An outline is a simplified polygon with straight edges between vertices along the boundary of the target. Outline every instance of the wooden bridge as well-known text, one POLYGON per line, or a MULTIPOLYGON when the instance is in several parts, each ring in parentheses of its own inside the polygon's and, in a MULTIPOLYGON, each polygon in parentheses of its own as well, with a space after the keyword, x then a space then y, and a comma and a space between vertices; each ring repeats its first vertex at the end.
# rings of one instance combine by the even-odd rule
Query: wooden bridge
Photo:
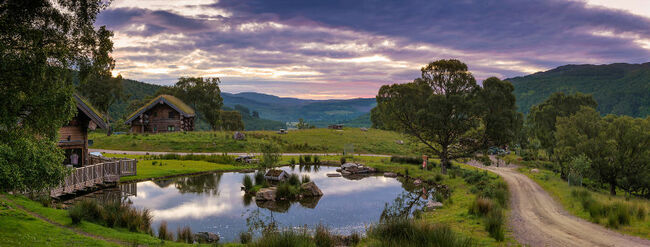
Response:
POLYGON ((53 189, 49 194, 53 197, 57 197, 66 194, 72 194, 76 192, 102 185, 117 183, 122 176, 131 176, 137 174, 137 160, 129 159, 122 159, 120 160, 114 160, 87 166, 76 168, 74 168, 71 174, 65 178, 63 184, 57 188, 53 189))

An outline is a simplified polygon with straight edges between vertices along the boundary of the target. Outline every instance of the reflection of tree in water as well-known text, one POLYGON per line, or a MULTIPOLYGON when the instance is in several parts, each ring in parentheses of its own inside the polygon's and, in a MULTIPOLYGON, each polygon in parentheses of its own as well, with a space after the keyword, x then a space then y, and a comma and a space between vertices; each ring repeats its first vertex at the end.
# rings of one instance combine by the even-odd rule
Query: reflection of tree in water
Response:
POLYGON ((404 181, 401 186, 405 189, 391 204, 386 203, 385 207, 381 214, 380 221, 384 221, 396 218, 407 218, 412 215, 416 215, 423 210, 429 196, 435 189, 430 188, 415 186, 411 182, 404 181))
POLYGON ((219 186, 222 175, 222 173, 211 173, 213 174, 208 174, 196 176, 186 177, 179 178, 175 180, 175 186, 180 193, 208 193, 214 195, 219 195, 219 186))
POLYGON ((246 213, 242 214, 242 217, 246 216, 246 224, 248 228, 248 232, 253 233, 261 232, 262 234, 274 232, 277 232, 279 226, 274 217, 272 210, 269 215, 263 215, 260 210, 261 209, 257 208, 253 210, 247 210, 246 213))

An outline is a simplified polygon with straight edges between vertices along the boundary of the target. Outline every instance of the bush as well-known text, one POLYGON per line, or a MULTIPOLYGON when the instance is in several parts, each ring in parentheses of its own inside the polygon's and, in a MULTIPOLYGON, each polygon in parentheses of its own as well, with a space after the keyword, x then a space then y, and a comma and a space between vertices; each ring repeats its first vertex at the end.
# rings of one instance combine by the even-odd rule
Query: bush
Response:
POLYGON ((305 155, 304 158, 305 163, 310 164, 312 163, 312 156, 310 155, 305 155))
POLYGON ((306 174, 302 176, 302 181, 300 182, 304 183, 307 183, 311 181, 309 175, 306 174))
POLYGON ((254 187, 252 179, 249 175, 245 175, 243 178, 243 186, 244 186, 246 191, 248 191, 254 187))
POLYGON ((182 228, 183 229, 179 228, 177 230, 177 237, 176 241, 179 242, 190 243, 190 244, 194 242, 193 235, 190 227, 188 226, 186 226, 182 228))
POLYGON ((241 245, 242 244, 249 244, 252 240, 252 234, 249 232, 240 232, 239 237, 241 245))
POLYGON ((68 209, 69 218, 70 217, 71 219, 73 224, 79 224, 82 220, 84 216, 83 211, 80 207, 74 206, 73 206, 68 209))
POLYGON ((344 163, 348 163, 346 161, 346 157, 341 157, 340 160, 341 165, 346 164, 344 163))
POLYGON ((443 178, 441 174, 436 174, 434 178, 435 182, 439 183, 440 182, 444 179, 443 178))
POLYGON ((314 154, 313 160, 315 164, 320 164, 321 161, 319 156, 315 155, 314 154))
POLYGON ((289 162, 290 165, 292 165, 296 164, 296 162, 295 158, 292 157, 289 162))
POLYGON ((391 156, 390 162, 395 163, 400 163, 413 164, 420 165, 423 163, 423 159, 420 157, 415 157, 397 156, 391 156))
POLYGON ((491 199, 482 197, 477 197, 474 201, 470 206, 469 210, 469 214, 484 216, 493 211, 494 205, 494 204, 491 199))
POLYGON ((489 233, 489 235, 498 241, 503 241, 504 239, 504 229, 503 227, 505 219, 504 215, 501 209, 499 208, 495 208, 497 209, 492 210, 487 214, 486 221, 486 229, 489 233))
POLYGON ((167 224, 167 222, 166 221, 162 221, 158 229, 158 238, 162 240, 173 241, 173 233, 168 231, 167 224))
POLYGON ((292 173, 289 177, 287 181, 290 185, 297 186, 301 184, 300 179, 298 175, 294 173, 292 173))
POLYGON ((293 186, 286 182, 282 183, 280 183, 277 187, 276 194, 276 198, 281 199, 289 199, 287 200, 295 199, 296 197, 300 192, 300 188, 297 186, 293 186))
POLYGON ((372 238, 380 241, 380 246, 436 246, 440 247, 453 246, 473 246, 473 240, 459 236, 452 231, 449 226, 443 225, 433 225, 422 222, 417 222, 411 219, 403 218, 395 218, 393 219, 381 222, 377 225, 371 226, 368 231, 367 235, 372 238))
POLYGON ((255 173, 254 181, 255 179, 255 185, 262 185, 265 181, 265 177, 264 179, 265 173, 265 172, 261 170, 260 170, 255 173))
POLYGON ((299 164, 305 164, 305 159, 301 154, 299 157, 299 164))

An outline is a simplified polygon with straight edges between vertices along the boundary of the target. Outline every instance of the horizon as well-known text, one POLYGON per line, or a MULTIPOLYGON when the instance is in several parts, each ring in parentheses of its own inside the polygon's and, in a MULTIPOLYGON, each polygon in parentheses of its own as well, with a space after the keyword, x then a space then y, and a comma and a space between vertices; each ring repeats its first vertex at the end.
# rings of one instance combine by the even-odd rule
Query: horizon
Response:
POLYGON ((649 2, 641 0, 612 1, 600 0, 545 0, 530 2, 507 0, 476 4, 471 1, 447 3, 434 1, 423 3, 408 2, 404 3, 326 2, 289 3, 272 1, 195 0, 191 1, 136 1, 117 0, 98 15, 96 26, 105 25, 114 32, 114 50, 112 54, 116 61, 114 75, 120 74, 125 78, 158 85, 170 85, 183 76, 220 77, 222 92, 252 92, 303 99, 345 99, 374 97, 381 85, 408 82, 419 76, 421 67, 437 59, 456 58, 467 64, 479 83, 487 77, 495 76, 503 79, 526 75, 569 64, 645 63, 650 55, 650 8, 639 8, 649 2))

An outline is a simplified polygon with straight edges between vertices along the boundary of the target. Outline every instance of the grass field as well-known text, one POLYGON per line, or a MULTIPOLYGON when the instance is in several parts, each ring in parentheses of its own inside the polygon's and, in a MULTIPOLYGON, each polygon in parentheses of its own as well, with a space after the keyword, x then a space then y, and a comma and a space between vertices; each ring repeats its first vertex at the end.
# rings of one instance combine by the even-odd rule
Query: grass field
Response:
POLYGON ((232 140, 233 132, 222 131, 212 132, 185 132, 150 134, 128 134, 107 136, 102 133, 91 133, 89 138, 95 143, 90 148, 119 150, 140 151, 196 152, 258 152, 261 143, 274 142, 280 146, 282 152, 309 153, 343 153, 345 145, 352 145, 355 153, 390 154, 398 154, 403 155, 410 154, 418 144, 412 143, 404 136, 395 132, 373 129, 362 131, 357 128, 346 128, 342 130, 320 129, 291 130, 288 134, 278 134, 274 131, 245 131, 246 140, 232 140), (405 144, 397 144, 401 140, 405 144))
POLYGON ((625 205, 634 208, 643 207, 645 216, 642 220, 635 215, 630 215, 629 225, 621 225, 613 230, 626 234, 633 235, 645 238, 650 240, 650 218, 647 214, 650 209, 650 201, 644 199, 632 198, 626 198, 623 196, 612 196, 607 193, 590 191, 580 187, 573 186, 569 186, 567 182, 561 179, 559 175, 548 170, 540 169, 538 173, 532 173, 530 168, 521 167, 519 171, 534 180, 570 213, 586 220, 608 227, 613 228, 608 222, 607 217, 603 218, 593 218, 589 210, 584 208, 583 203, 574 191, 578 192, 587 193, 595 200, 596 204, 609 206, 614 205, 625 205))

